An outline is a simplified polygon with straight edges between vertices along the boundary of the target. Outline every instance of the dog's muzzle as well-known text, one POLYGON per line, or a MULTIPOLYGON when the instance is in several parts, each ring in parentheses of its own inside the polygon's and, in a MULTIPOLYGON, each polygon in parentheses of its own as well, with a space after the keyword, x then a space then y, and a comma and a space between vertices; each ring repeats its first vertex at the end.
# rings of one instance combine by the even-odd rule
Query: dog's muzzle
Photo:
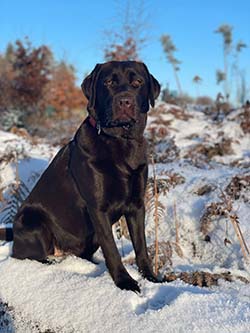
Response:
POLYGON ((132 94, 122 94, 119 94, 114 97, 113 102, 112 108, 113 112, 112 119, 112 124, 117 124, 118 127, 119 125, 120 124, 131 124, 135 123, 137 119, 136 114, 136 103, 135 98, 132 94))

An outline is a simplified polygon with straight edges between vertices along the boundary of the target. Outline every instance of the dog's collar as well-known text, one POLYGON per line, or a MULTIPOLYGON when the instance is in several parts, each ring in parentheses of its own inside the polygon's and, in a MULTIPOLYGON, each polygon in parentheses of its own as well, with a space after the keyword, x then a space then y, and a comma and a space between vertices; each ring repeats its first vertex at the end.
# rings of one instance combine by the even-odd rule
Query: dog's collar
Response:
MULTIPOLYGON (((96 121, 95 118, 90 115, 89 115, 87 119, 90 125, 97 130, 98 135, 100 135, 102 128, 100 122, 101 121, 96 121)), ((122 125, 124 126, 120 126, 125 130, 126 130, 126 131, 130 129, 131 125, 122 125)), ((103 126, 106 128, 111 128, 116 126, 103 126)))
POLYGON ((100 122, 95 120, 94 117, 90 116, 88 116, 88 119, 87 117, 89 123, 92 127, 97 129, 98 135, 101 133, 101 129, 100 122))

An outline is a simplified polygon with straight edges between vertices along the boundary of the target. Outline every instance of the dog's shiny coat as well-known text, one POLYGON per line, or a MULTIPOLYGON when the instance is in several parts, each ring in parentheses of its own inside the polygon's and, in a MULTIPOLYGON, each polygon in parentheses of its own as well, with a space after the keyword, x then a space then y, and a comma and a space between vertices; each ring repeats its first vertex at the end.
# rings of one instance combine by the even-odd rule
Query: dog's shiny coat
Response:
POLYGON ((144 64, 132 61, 126 62, 110 62, 103 64, 98 64, 89 76, 83 81, 82 88, 84 93, 89 100, 88 105, 89 117, 85 120, 77 131, 73 140, 60 150, 19 210, 14 222, 13 231, 14 236, 13 257, 21 259, 29 258, 44 262, 56 249, 91 260, 92 255, 100 246, 103 252, 108 269, 116 285, 122 289, 140 291, 138 284, 128 273, 123 265, 112 234, 112 225, 124 214, 136 255, 136 260, 139 270, 144 277, 151 281, 157 282, 152 270, 146 247, 144 224, 145 211, 144 202, 144 196, 148 172, 146 150, 146 144, 143 134, 150 102, 152 106, 160 91, 159 83, 149 72, 144 64))

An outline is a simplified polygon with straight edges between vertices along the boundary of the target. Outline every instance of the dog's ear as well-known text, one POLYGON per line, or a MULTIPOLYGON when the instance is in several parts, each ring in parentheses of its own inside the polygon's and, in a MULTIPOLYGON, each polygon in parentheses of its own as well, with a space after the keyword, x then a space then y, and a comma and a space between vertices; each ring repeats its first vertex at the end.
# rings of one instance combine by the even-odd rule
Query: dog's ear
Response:
POLYGON ((101 70, 101 64, 97 64, 93 70, 83 81, 81 85, 82 90, 84 94, 88 100, 88 110, 90 111, 94 110, 95 106, 96 92, 96 85, 99 74, 101 70))
POLYGON ((155 103, 155 101, 159 95, 160 94, 160 90, 161 88, 159 82, 155 79, 153 75, 149 73, 147 66, 144 64, 142 64, 146 72, 147 80, 148 81, 149 101, 151 106, 154 107, 155 103))
POLYGON ((150 76, 150 92, 149 96, 150 104, 153 108, 155 104, 155 101, 159 95, 160 94, 160 90, 161 88, 159 83, 154 77, 151 73, 150 76))

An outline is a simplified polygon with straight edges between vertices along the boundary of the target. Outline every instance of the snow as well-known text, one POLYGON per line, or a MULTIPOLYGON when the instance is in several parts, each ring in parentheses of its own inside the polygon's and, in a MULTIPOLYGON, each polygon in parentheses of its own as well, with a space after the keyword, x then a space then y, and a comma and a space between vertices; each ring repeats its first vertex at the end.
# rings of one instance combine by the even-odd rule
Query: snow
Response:
POLYGON ((15 326, 18 332, 36 332, 35 324, 39 323, 40 330, 50 329, 57 332, 146 332, 249 332, 250 312, 249 301, 250 289, 242 283, 224 283, 219 287, 211 289, 190 286, 178 281, 170 283, 154 284, 140 278, 135 268, 126 266, 131 275, 139 280, 142 288, 141 296, 129 291, 122 291, 115 287, 103 264, 99 266, 75 257, 69 257, 60 263, 49 266, 27 260, 21 262, 14 259, 9 259, 2 262, 0 268, 2 298, 15 308, 15 326), (27 318, 30 323, 25 325, 27 318))
MULTIPOLYGON (((62 258, 55 263, 47 265, 28 260, 21 261, 11 258, 11 243, 2 242, 0 248, 0 301, 8 304, 7 312, 2 311, 0 306, 0 332, 34 333, 43 332, 69 333, 82 332, 188 332, 250 332, 250 286, 238 280, 230 283, 220 279, 218 286, 203 288, 187 284, 179 280, 169 283, 155 284, 145 280, 139 275, 136 265, 128 264, 129 259, 133 258, 134 254, 130 241, 124 238, 116 241, 127 270, 140 283, 141 294, 119 290, 114 284, 107 270, 101 249, 95 255, 96 264, 73 256, 62 258)), ((163 105, 162 119, 171 120, 170 133, 161 144, 162 152, 172 138, 179 150, 179 155, 167 163, 156 163, 156 171, 158 180, 177 174, 183 177, 184 181, 172 186, 165 193, 160 193, 159 200, 165 208, 159 222, 159 241, 169 241, 173 249, 176 235, 175 219, 178 218, 180 245, 183 252, 183 258, 174 250, 171 258, 172 266, 168 262, 161 268, 160 272, 173 270, 177 272, 201 270, 212 273, 219 273, 229 271, 235 276, 242 276, 250 280, 250 263, 244 259, 240 245, 230 221, 227 222, 227 237, 232 243, 226 246, 223 241, 226 231, 226 219, 214 219, 210 226, 211 242, 205 242, 200 230, 200 220, 207 206, 212 203, 222 201, 222 194, 234 175, 250 173, 249 167, 242 167, 234 161, 240 161, 245 165, 250 165, 250 134, 244 134, 237 120, 238 110, 234 111, 226 121, 215 123, 198 110, 191 109, 186 112, 193 117, 187 120, 178 119, 170 112, 172 105, 163 105), (223 136, 232 140, 233 153, 212 157, 209 162, 198 159, 198 164, 184 157, 199 143, 212 144, 221 138, 223 131, 223 136), (203 195, 197 195, 198 189, 209 184, 212 190, 203 195), (176 205, 176 218, 174 214, 174 205, 176 205)), ((35 143, 26 138, 0 131, 0 156, 13 155, 12 160, 0 162, 0 188, 6 200, 11 196, 9 185, 15 183, 17 163, 18 174, 23 183, 31 189, 58 149, 43 143, 35 143)), ((245 188, 244 195, 249 199, 245 201, 243 196, 232 202, 232 212, 237 214, 240 226, 246 242, 250 247, 250 231, 249 224, 250 216, 249 189, 245 188)), ((148 246, 154 242, 154 229, 153 212, 148 212, 146 220, 146 233, 148 246)), ((149 128, 157 116, 152 113, 148 122, 149 128)), ((0 204, 0 219, 3 221, 6 213, 1 213, 4 203, 0 204)), ((152 165, 148 171, 152 176, 152 165)))

